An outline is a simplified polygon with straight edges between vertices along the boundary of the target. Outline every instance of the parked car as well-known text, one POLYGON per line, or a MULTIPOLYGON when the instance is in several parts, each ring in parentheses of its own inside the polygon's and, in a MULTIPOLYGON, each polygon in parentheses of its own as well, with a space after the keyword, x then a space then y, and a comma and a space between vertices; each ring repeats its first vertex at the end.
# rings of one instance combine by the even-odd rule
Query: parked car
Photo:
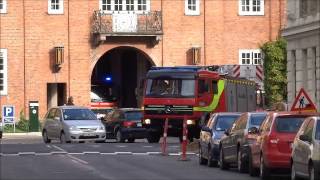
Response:
POLYGON ((316 114, 312 113, 286 112, 269 112, 266 118, 263 122, 257 134, 256 143, 251 146, 251 152, 252 168, 260 168, 260 177, 263 179, 269 179, 271 174, 277 172, 289 172, 291 167, 290 161, 292 149, 291 148, 294 139, 302 123, 305 118, 316 114))
POLYGON ((104 122, 104 123, 106 130, 106 137, 109 138, 115 138, 117 142, 125 142, 126 138, 129 142, 134 142, 136 138, 137 139, 142 139, 147 138, 147 133, 146 129, 142 127, 142 119, 143 117, 141 109, 133 108, 119 108, 121 109, 116 109, 113 111, 109 113, 104 122))
POLYGON ((251 151, 251 146, 255 141, 255 134, 263 121, 266 118, 267 114, 266 112, 248 112, 243 114, 233 123, 232 127, 225 132, 225 136, 221 138, 220 145, 220 164, 221 169, 227 169, 231 165, 237 165, 238 171, 242 173, 248 171, 249 159, 249 155, 251 151))
POLYGON ((50 143, 54 139, 60 140, 61 143, 68 143, 73 142, 86 141, 90 140, 98 142, 104 142, 106 137, 105 128, 101 121, 97 119, 96 115, 89 109, 84 107, 74 106, 60 106, 49 109, 44 119, 44 125, 42 131, 42 135, 44 143, 50 143))
POLYGON ((199 163, 202 165, 207 163, 208 166, 217 166, 219 158, 219 146, 220 140, 225 130, 231 127, 233 123, 241 114, 242 113, 214 113, 209 119, 207 123, 207 125, 203 126, 201 132, 200 131, 199 152, 199 163))
POLYGON ((294 140, 291 159, 291 179, 294 180, 298 179, 300 177, 307 178, 311 180, 320 180, 320 116, 315 116, 309 118, 305 120, 297 134, 294 140))

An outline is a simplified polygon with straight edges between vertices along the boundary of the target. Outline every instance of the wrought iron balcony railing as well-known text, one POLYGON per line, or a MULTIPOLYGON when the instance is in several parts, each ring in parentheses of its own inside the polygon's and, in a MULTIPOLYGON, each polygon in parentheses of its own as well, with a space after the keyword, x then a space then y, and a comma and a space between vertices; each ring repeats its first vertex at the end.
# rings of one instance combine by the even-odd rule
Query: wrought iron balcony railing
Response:
POLYGON ((138 14, 131 12, 122 12, 110 14, 105 14, 101 11, 97 10, 99 11, 94 11, 92 25, 92 33, 101 35, 110 36, 156 36, 162 34, 162 16, 161 11, 154 11, 144 14, 138 14))

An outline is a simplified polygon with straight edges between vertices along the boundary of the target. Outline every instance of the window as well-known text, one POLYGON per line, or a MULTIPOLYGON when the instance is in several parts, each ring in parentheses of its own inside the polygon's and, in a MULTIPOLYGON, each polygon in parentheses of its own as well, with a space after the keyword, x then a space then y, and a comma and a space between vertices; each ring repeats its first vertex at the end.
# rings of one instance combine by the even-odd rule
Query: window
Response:
POLYGON ((0 94, 3 95, 7 95, 7 49, 0 49, 0 94))
POLYGON ((257 65, 261 65, 262 63, 261 51, 257 49, 252 50, 248 49, 250 50, 239 50, 239 64, 244 65, 252 65, 250 64, 257 65))
POLYGON ((134 11, 134 0, 126 0, 126 10, 129 11, 134 11))
POLYGON ((310 15, 314 15, 318 12, 320 11, 319 2, 319 0, 300 0, 299 3, 299 14, 300 18, 302 18, 306 17, 310 15))
POLYGON ((111 1, 112 0, 102 0, 101 3, 101 10, 104 11, 112 11, 112 9, 111 6, 112 8, 111 1))
POLYGON ((200 0, 185 0, 185 15, 200 15, 200 0))
POLYGON ((117 12, 122 11, 122 12, 129 11, 135 11, 135 13, 142 13, 149 12, 150 10, 150 0, 99 0, 100 4, 100 9, 105 13, 109 14, 114 13, 115 10, 117 12))
POLYGON ((309 141, 313 140, 312 139, 312 137, 314 126, 314 120, 310 120, 308 124, 305 129, 303 134, 307 136, 309 141))
POLYGON ((7 12, 6 8, 7 10, 7 4, 6 0, 0 0, 0 13, 5 13, 7 12))
POLYGON ((63 14, 63 0, 48 0, 48 13, 51 14, 63 14))
POLYGON ((198 81, 198 94, 201 95, 205 93, 209 93, 210 91, 210 90, 209 86, 208 81, 201 79, 198 81))
POLYGON ((264 0, 239 0, 239 15, 264 15, 264 0))

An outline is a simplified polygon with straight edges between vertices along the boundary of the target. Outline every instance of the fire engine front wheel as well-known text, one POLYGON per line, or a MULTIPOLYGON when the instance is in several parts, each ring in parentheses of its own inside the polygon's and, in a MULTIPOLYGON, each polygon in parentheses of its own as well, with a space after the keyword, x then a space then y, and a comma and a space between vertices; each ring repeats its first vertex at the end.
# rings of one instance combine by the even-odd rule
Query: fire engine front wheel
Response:
POLYGON ((159 136, 161 135, 154 134, 150 134, 147 138, 148 142, 151 143, 159 143, 161 137, 159 136))

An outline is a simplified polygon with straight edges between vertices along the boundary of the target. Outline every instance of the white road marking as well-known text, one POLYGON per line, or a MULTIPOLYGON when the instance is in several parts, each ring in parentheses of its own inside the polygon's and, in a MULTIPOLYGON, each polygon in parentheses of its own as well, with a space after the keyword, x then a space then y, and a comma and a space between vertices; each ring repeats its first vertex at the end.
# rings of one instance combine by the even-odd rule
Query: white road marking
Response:
POLYGON ((132 152, 114 152, 118 155, 132 155, 132 152))
POLYGON ((52 148, 50 145, 46 145, 48 148, 52 148))
POLYGON ((67 153, 70 155, 84 155, 84 153, 67 153))
POLYGON ((84 164, 88 164, 88 162, 78 158, 71 155, 67 155, 67 157, 71 158, 71 159, 84 164))
POLYGON ((19 152, 18 155, 35 155, 37 153, 33 152, 19 152))
POLYGON ((147 152, 148 155, 155 155, 162 154, 162 152, 147 152))
POLYGON ((117 153, 99 153, 102 155, 117 155, 117 153))
POLYGON ((172 145, 167 147, 171 148, 179 148, 181 146, 172 145))
POLYGON ((100 152, 95 152, 92 151, 88 152, 83 152, 83 154, 100 154, 100 152))
POLYGON ((116 147, 123 148, 128 147, 125 145, 116 145, 116 147))
POLYGON ((57 146, 53 145, 52 144, 53 147, 61 151, 66 152, 67 152, 67 151, 57 146))
POLYGON ((132 155, 150 155, 147 153, 132 153, 132 155))
POLYGON ((142 146, 145 148, 152 148, 154 146, 142 146))
POLYGON ((45 156, 52 155, 52 153, 37 153, 34 155, 39 156, 45 156))
POLYGON ((59 154, 57 155, 62 154, 69 154, 65 151, 52 151, 51 153, 52 155, 56 155, 59 154))

